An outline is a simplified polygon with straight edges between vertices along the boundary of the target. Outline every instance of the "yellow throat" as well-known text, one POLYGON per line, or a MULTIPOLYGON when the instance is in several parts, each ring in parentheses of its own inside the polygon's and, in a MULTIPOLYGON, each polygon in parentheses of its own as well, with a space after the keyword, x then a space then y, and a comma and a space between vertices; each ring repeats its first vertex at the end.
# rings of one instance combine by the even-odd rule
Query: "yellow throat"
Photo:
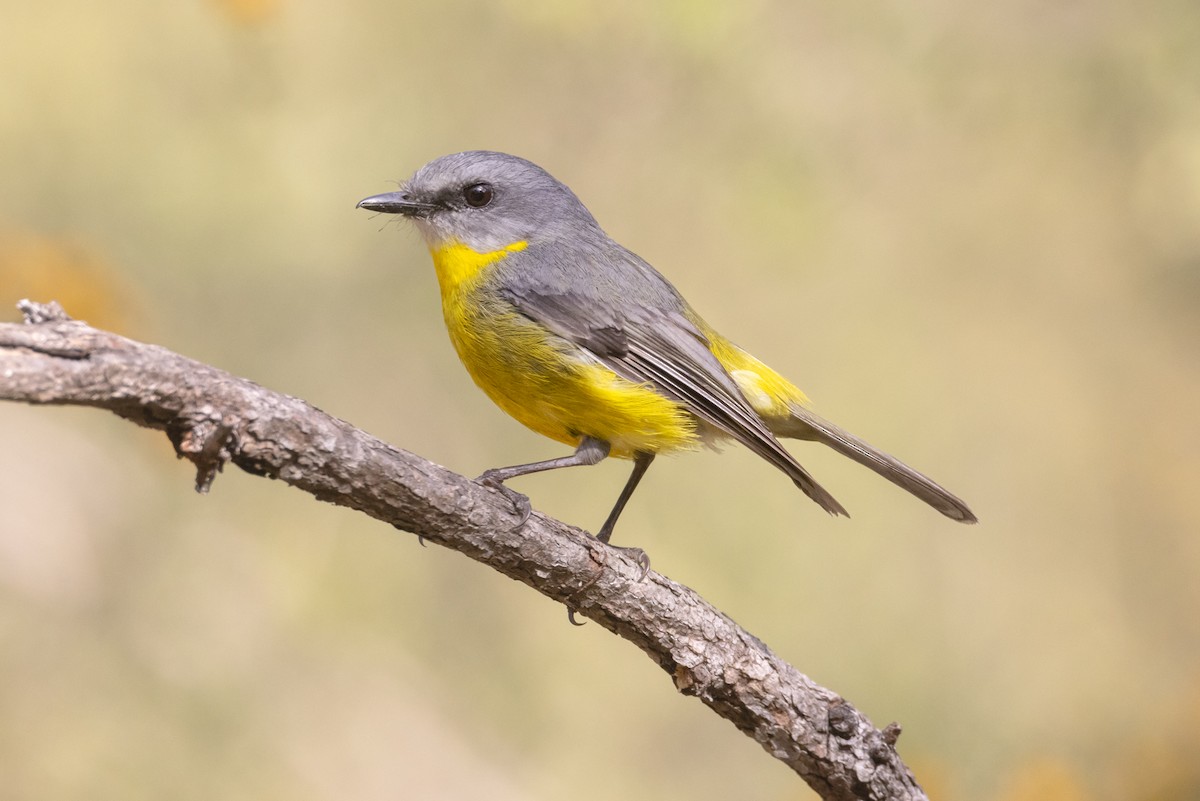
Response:
POLYGON ((494 251, 481 253, 458 241, 451 241, 438 245, 430 245, 430 251, 435 267, 443 299, 464 285, 469 285, 484 268, 506 257, 510 254, 524 250, 528 245, 527 241, 521 240, 494 251))

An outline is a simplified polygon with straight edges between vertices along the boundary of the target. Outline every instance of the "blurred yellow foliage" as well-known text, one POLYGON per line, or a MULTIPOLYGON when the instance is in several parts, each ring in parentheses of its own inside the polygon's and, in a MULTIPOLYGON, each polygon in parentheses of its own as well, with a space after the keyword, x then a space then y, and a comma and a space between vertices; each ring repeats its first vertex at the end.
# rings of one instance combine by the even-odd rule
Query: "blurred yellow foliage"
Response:
POLYGON ((1085 791, 1083 782, 1074 769, 1064 762, 1047 758, 1031 762, 1021 768, 1011 780, 1008 788, 998 796, 997 801, 1089 801, 1092 797, 1085 791))
POLYGON ((34 234, 0 231, 0 319, 13 320, 20 318, 15 306, 16 301, 25 298, 42 302, 56 299, 72 317, 115 331, 126 331, 132 306, 129 290, 113 266, 87 247, 34 234))
POLYGON ((282 6, 282 0, 211 0, 218 10, 234 23, 244 25, 253 25, 262 24, 277 13, 282 6))
POLYGON ((931 801, 941 801, 958 797, 960 794, 952 792, 954 773, 954 766, 947 764, 944 760, 928 754, 910 757, 904 751, 903 745, 901 745, 901 754, 916 779, 931 801))

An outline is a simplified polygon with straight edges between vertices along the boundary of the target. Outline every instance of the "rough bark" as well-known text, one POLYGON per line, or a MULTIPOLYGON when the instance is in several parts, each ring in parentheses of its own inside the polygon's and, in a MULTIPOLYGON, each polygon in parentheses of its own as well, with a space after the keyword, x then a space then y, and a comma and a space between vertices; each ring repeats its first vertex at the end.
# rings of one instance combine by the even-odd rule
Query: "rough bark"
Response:
POLYGON ((583 531, 535 512, 523 525, 511 503, 500 494, 404 450, 397 449, 304 402, 153 345, 136 342, 70 319, 57 305, 21 302, 25 324, 0 324, 0 399, 36 404, 81 405, 107 409, 138 424, 165 431, 179 455, 196 465, 196 489, 204 493, 227 461, 254 475, 279 479, 322 500, 346 506, 475 559, 569 607, 639 647, 670 676, 678 692, 698 698, 793 769, 825 800, 927 798, 893 747, 900 730, 894 723, 881 731, 844 699, 810 680, 693 591, 652 570, 639 582, 640 566, 627 554, 599 543, 583 531))

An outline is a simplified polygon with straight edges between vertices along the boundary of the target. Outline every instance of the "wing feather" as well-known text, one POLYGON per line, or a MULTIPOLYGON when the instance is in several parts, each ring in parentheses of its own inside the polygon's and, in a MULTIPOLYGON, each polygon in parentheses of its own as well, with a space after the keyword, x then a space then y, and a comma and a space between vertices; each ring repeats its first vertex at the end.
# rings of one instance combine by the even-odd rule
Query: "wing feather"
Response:
POLYGON ((846 510, 793 458, 744 399, 736 385, 709 348, 708 340, 684 314, 682 308, 665 311, 637 306, 617 313, 583 294, 560 285, 550 292, 524 287, 519 290, 504 288, 500 291, 519 312, 588 351, 617 374, 630 381, 649 384, 667 397, 684 405, 697 418, 732 437, 788 475, 800 489, 830 514, 847 515, 846 510))

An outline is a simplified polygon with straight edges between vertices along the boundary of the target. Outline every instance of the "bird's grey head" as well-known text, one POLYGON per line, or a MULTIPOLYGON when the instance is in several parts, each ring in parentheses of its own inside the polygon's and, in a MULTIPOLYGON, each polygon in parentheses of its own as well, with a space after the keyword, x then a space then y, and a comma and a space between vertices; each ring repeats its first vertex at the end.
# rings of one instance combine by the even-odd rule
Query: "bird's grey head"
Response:
POLYGON ((503 153, 488 151, 469 151, 441 157, 420 168, 398 191, 366 198, 357 206, 375 211, 401 214, 412 219, 431 248, 440 248, 448 244, 461 243, 480 253, 488 253, 522 241, 530 243, 563 237, 573 238, 599 229, 591 214, 570 189, 532 162, 503 153))

